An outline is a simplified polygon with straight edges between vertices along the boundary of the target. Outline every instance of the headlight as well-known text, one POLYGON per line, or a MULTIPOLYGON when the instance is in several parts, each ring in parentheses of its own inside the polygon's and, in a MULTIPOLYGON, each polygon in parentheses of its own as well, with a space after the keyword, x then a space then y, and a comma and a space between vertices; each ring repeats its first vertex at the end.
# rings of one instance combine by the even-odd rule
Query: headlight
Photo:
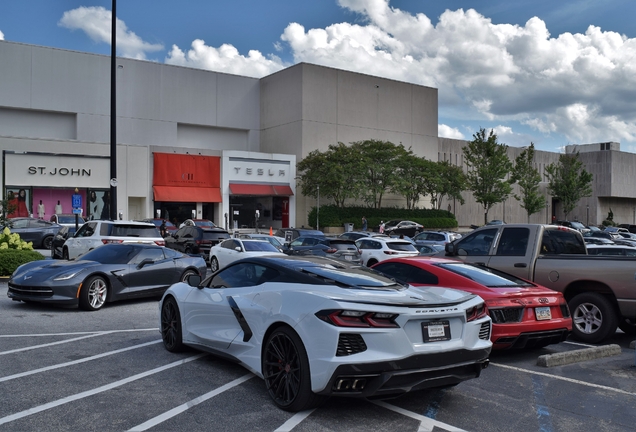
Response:
POLYGON ((68 280, 74 277, 82 271, 81 268, 80 270, 76 270, 69 272, 64 273, 58 276, 53 279, 55 281, 59 281, 68 280))

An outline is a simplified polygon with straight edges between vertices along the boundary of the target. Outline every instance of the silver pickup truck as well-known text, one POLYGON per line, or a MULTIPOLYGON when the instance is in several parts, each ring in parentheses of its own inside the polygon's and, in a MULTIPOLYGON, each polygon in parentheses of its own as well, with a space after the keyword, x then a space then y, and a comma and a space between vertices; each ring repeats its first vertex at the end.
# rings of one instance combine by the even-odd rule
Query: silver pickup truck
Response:
POLYGON ((573 336, 582 342, 596 343, 615 333, 617 326, 627 334, 636 334, 636 257, 609 257, 588 255, 583 237, 578 231, 561 226, 533 224, 507 224, 496 226, 484 226, 447 245, 445 251, 439 254, 477 264, 481 264, 504 271, 563 293, 568 303, 573 319, 573 336))

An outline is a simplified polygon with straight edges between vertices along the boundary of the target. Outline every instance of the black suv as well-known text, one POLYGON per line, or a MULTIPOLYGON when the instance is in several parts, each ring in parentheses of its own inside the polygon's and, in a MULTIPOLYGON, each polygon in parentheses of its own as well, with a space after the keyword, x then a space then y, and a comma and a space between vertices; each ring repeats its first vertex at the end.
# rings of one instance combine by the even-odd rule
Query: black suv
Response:
POLYGON ((226 239, 230 238, 229 233, 221 228, 206 228, 194 226, 184 226, 176 231, 172 236, 168 236, 165 241, 167 247, 189 254, 202 254, 207 262, 208 260, 211 247, 226 239))

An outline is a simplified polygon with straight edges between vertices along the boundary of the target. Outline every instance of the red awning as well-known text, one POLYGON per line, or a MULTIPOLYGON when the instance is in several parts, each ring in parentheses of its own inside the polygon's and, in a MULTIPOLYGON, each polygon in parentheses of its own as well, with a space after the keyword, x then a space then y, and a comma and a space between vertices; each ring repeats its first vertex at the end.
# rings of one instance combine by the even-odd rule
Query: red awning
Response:
POLYGON ((154 197, 154 201, 167 202, 222 202, 220 188, 202 187, 188 187, 166 186, 153 186, 154 197))
POLYGON ((233 195, 242 195, 275 196, 294 196, 291 187, 287 185, 250 184, 241 183, 229 183, 230 190, 233 195))

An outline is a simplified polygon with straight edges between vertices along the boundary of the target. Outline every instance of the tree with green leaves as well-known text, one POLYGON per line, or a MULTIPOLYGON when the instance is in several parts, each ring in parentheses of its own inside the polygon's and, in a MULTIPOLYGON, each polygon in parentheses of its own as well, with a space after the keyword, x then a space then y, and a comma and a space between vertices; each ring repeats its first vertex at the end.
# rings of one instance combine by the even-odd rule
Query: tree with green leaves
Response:
POLYGON ((557 163, 546 166, 545 170, 548 181, 548 189, 552 196, 557 199, 562 203, 564 216, 567 221, 568 214, 574 209, 581 198, 591 196, 593 191, 592 186, 593 175, 585 170, 578 153, 568 154, 561 154, 557 163))
POLYGON ((319 188, 321 196, 333 200, 337 206, 344 207, 346 199, 356 199, 360 194, 358 187, 358 179, 361 175, 361 169, 359 161, 359 156, 351 147, 339 142, 337 145, 330 145, 327 151, 323 152, 316 150, 311 152, 296 165, 299 175, 299 183, 303 195, 317 198, 319 188))
POLYGON ((430 191, 432 208, 441 209, 442 201, 444 197, 458 200, 463 205, 465 201, 461 193, 467 188, 467 178, 461 167, 453 165, 448 161, 435 162, 435 174, 432 180, 430 191))
POLYGON ((473 139, 463 150, 464 159, 468 167, 467 176, 468 189, 472 191, 476 201, 484 206, 484 223, 488 223, 488 212, 493 205, 504 201, 512 192, 511 184, 506 178, 512 170, 512 163, 507 154, 507 145, 498 143, 497 136, 492 129, 488 135, 482 127, 479 132, 473 135, 473 139))
POLYGON ((428 184, 431 179, 435 179, 437 172, 437 168, 435 163, 422 157, 418 157, 412 154, 404 154, 398 162, 398 172, 395 180, 395 184, 391 189, 392 192, 402 196, 406 199, 406 208, 411 210, 415 208, 420 198, 429 194, 428 184))
POLYGON ((412 154, 412 150, 406 150, 402 144, 396 145, 388 141, 372 140, 366 140, 364 141, 354 142, 351 147, 359 156, 359 161, 361 172, 359 179, 361 198, 370 206, 374 208, 380 208, 382 204, 382 199, 384 194, 395 187, 399 174, 399 164, 407 154, 412 154))
POLYGON ((513 194, 514 198, 521 203, 521 207, 525 209, 527 213, 528 223, 531 215, 537 213, 545 208, 545 197, 539 193, 539 184, 541 181, 541 176, 538 170, 534 165, 535 148, 532 142, 529 147, 525 148, 516 159, 512 172, 511 181, 518 183, 520 190, 520 195, 513 194))

